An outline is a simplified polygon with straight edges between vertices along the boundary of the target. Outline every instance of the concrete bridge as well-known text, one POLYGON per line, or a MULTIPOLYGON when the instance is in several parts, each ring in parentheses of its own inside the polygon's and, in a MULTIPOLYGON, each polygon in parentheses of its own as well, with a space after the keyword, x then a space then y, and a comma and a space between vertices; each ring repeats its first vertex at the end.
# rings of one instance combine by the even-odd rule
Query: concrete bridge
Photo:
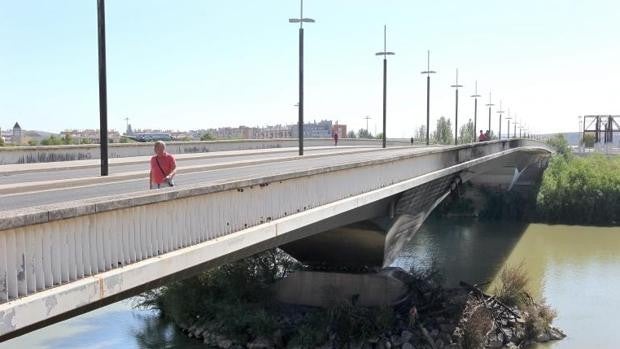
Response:
MULTIPOLYGON (((235 154, 230 157, 210 157, 197 159, 198 154, 179 158, 178 187, 148 192, 146 171, 120 170, 108 178, 96 178, 77 162, 59 163, 51 170, 33 164, 4 171, 0 188, 0 341, 44 325, 136 294, 142 291, 269 248, 281 246, 304 262, 334 261, 334 255, 344 254, 348 260, 389 265, 403 244, 412 237, 435 206, 462 183, 477 179, 508 187, 515 186, 527 171, 541 172, 551 151, 545 145, 530 140, 515 139, 447 147, 420 147, 312 149, 302 158, 292 154, 294 149, 275 154, 266 150, 235 154), (348 253, 324 253, 327 239, 331 247, 348 253), (46 180, 36 177, 43 171, 46 180)), ((115 166, 136 166, 122 163, 115 166)))

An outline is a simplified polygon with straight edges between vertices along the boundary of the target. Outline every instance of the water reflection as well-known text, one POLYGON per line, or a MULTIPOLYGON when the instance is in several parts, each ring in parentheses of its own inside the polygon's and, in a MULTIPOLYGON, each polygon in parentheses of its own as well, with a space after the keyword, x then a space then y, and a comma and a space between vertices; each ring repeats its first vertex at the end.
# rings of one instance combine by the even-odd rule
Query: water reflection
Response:
POLYGON ((472 283, 481 283, 491 281, 515 247, 525 232, 528 224, 520 223, 475 222, 470 219, 462 220, 432 220, 425 223, 415 237, 403 251, 394 264, 408 270, 413 266, 424 269, 435 265, 444 277, 446 285, 452 287, 457 285, 460 280, 472 283))

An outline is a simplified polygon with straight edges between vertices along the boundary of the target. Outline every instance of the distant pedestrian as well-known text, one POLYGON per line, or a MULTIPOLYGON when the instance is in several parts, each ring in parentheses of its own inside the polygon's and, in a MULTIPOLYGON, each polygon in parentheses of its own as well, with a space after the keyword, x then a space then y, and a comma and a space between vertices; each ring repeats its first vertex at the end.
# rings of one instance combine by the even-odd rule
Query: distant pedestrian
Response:
POLYGON ((485 135, 485 141, 489 141, 491 139, 490 132, 489 130, 486 130, 485 135))
POLYGON ((339 137, 337 132, 335 132, 333 136, 334 140, 334 143, 336 147, 338 143, 338 137, 339 137))
POLYGON ((480 130, 480 133, 478 139, 481 143, 482 142, 486 140, 486 137, 484 133, 483 134, 483 130, 480 130))
POLYGON ((155 155, 150 160, 150 189, 158 189, 164 187, 171 187, 175 185, 173 179, 176 173, 176 161, 174 156, 166 152, 166 144, 162 141, 156 141, 154 146, 155 155))
POLYGON ((410 141, 410 142, 412 146, 414 142, 414 138, 412 137, 411 136, 410 141))

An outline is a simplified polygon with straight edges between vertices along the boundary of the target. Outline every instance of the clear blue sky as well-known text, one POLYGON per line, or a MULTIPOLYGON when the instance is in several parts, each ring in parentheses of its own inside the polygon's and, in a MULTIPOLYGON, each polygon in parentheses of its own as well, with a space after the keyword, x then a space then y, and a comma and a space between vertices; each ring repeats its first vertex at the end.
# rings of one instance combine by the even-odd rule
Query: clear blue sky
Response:
MULTIPOLYGON (((364 115, 371 115, 370 129, 381 128, 381 59, 373 54, 382 49, 383 24, 388 25, 388 49, 397 53, 388 60, 388 137, 407 137, 425 121, 426 99, 425 77, 419 73, 426 68, 426 50, 431 49, 431 68, 438 71, 431 84, 431 122, 442 115, 454 118, 454 69, 459 68, 462 85, 459 120, 474 116, 471 96, 476 79, 485 105, 491 89, 494 103, 502 99, 504 107, 539 132, 577 130, 579 114, 620 114, 620 26, 620 2, 599 0, 581 1, 538 0, 508 1, 306 0, 304 15, 317 21, 306 26, 306 120, 334 119, 355 129, 365 126, 364 115)), ((299 0, 238 1, 180 0, 106 0, 109 127, 124 131, 127 116, 135 128, 191 129, 243 125, 250 126, 297 122, 297 27, 287 20, 299 14, 299 0)), ((0 126, 5 130, 18 120, 23 128, 54 131, 70 128, 98 128, 98 105, 96 0, 0 0, 0 126)), ((487 123, 489 113, 483 106, 479 111, 479 122, 487 123)), ((497 128, 497 115, 493 112, 493 129, 497 128)))

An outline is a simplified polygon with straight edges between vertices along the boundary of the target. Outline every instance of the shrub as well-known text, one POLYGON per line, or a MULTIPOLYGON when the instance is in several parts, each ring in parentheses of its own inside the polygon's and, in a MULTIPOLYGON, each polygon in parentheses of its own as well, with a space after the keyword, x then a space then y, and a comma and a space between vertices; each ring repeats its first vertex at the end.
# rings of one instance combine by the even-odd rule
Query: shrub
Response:
POLYGON ((487 334, 493 327, 492 316, 489 310, 481 303, 475 306, 469 317, 463 326, 463 330, 462 345, 464 349, 474 349, 483 348, 485 343, 487 334))
POLYGON ((494 293, 497 299, 509 306, 519 306, 524 305, 527 297, 525 291, 528 281, 527 275, 523 269, 523 263, 513 267, 505 267, 501 272, 499 280, 499 285, 494 289, 494 293))
POLYGON ((526 313, 525 320, 525 324, 526 336, 531 339, 533 339, 537 336, 545 332, 552 322, 557 316, 557 312, 548 305, 546 305, 544 299, 540 304, 530 303, 524 309, 526 313))

